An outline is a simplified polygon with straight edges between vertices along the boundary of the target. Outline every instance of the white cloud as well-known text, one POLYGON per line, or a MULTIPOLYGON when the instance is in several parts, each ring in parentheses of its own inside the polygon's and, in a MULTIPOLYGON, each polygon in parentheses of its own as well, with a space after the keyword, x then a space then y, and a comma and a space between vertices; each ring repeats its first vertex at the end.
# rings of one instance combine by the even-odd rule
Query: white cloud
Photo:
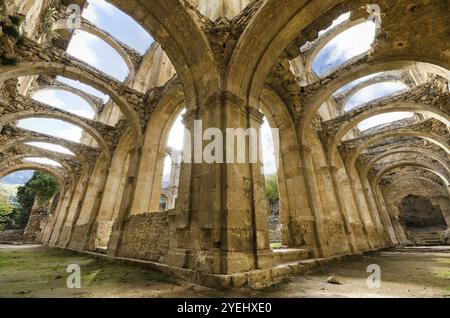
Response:
POLYGON ((348 12, 341 15, 336 19, 333 22, 331 26, 326 29, 323 30, 318 33, 319 37, 320 36, 328 31, 332 29, 338 25, 346 21, 350 18, 351 13, 349 12, 348 12))
POLYGON ((369 50, 375 38, 376 26, 373 22, 364 22, 349 29, 341 33, 330 41, 319 53, 313 63, 313 69, 315 73, 321 76, 352 58, 369 50))
POLYGON ((53 160, 47 158, 37 157, 30 157, 28 158, 24 158, 24 161, 34 162, 35 163, 47 165, 58 167, 63 167, 59 163, 53 160))
POLYGON ((389 112, 391 113, 387 113, 374 116, 367 119, 361 122, 358 126, 358 128, 362 131, 364 131, 377 126, 390 123, 395 121, 412 117, 414 114, 410 112, 389 112))
POLYGON ((29 142, 25 144, 27 144, 31 146, 48 150, 64 154, 71 155, 73 156, 75 154, 66 148, 59 145, 49 143, 39 142, 29 142))
POLYGON ((402 91, 409 88, 405 83, 391 82, 383 82, 368 86, 361 90, 357 92, 349 99, 344 108, 346 112, 358 106, 379 98, 393 95, 402 91))
POLYGON ((86 101, 75 95, 71 93, 55 90, 45 90, 36 92, 33 96, 33 99, 46 104, 75 114, 82 117, 93 119, 95 116, 94 110, 91 107, 86 101))

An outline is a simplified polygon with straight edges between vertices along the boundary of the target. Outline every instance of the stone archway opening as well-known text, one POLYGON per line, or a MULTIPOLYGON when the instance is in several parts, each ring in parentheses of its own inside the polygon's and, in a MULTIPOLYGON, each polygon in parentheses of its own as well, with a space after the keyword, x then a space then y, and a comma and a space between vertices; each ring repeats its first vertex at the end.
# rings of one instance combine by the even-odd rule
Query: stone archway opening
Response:
POLYGON ((435 205, 429 198, 415 195, 408 195, 401 201, 399 206, 400 212, 400 220, 405 229, 406 234, 409 240, 418 245, 437 245, 441 244, 442 238, 447 227, 446 221, 443 213, 439 205, 435 205))
POLYGON ((183 109, 177 116, 170 129, 169 132, 166 145, 166 155, 164 159, 164 164, 161 185, 161 194, 159 208, 160 211, 167 211, 175 208, 175 204, 178 193, 179 182, 184 138, 184 131, 185 127, 183 123, 183 116, 187 110, 183 109))
POLYGON ((39 240, 52 215, 56 211, 59 200, 61 187, 56 177, 44 171, 29 169, 12 172, 0 178, 0 232, 1 230, 0 240, 7 241, 28 241, 30 242, 39 240))
POLYGON ((279 188, 277 162, 275 155, 275 148, 274 141, 270 125, 267 117, 264 117, 261 127, 261 146, 263 161, 263 171, 265 178, 266 196, 269 208, 268 218, 268 222, 270 245, 271 249, 276 249, 282 247, 282 233, 281 210, 281 200, 279 192, 279 188))

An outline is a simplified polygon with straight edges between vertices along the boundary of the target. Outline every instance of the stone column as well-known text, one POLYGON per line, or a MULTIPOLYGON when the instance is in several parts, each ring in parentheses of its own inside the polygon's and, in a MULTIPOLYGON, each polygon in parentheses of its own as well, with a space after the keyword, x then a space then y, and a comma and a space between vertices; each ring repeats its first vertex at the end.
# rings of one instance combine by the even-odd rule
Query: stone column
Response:
POLYGON ((281 234, 283 244, 290 247, 314 247, 316 243, 316 239, 314 227, 314 218, 309 205, 303 173, 299 147, 295 135, 288 135, 280 128, 280 163, 278 175, 278 179, 280 202, 280 221, 282 228, 281 234))
POLYGON ((182 152, 174 149, 170 149, 169 153, 171 160, 171 169, 169 182, 168 191, 170 192, 170 196, 168 204, 167 209, 170 210, 175 208, 175 202, 178 195, 178 190, 180 174, 180 170, 181 158, 182 152))
MULTIPOLYGON (((186 135, 184 148, 185 156, 181 165, 179 194, 174 211, 169 212, 169 224, 171 224, 169 251, 166 260, 168 264, 214 274, 228 274, 250 270, 265 266, 265 255, 270 254, 268 228, 268 208, 265 196, 265 185, 260 163, 225 163, 220 163, 221 154, 225 160, 227 154, 226 139, 227 128, 241 128, 245 130, 249 127, 260 128, 262 115, 258 110, 246 107, 243 101, 228 93, 219 93, 212 96, 197 109, 188 111, 184 117, 186 129, 191 132, 192 140, 186 135), (194 128, 200 124, 194 120, 202 120, 202 130, 196 129, 200 134, 211 127, 223 135, 223 144, 215 148, 219 162, 206 163, 201 157, 198 145, 202 145, 206 153, 211 141, 203 141, 202 136, 194 133, 194 128), (194 150, 192 156, 187 156, 189 148, 194 150), (191 158, 191 163, 187 162, 186 157, 191 158)), ((234 150, 228 153, 234 154, 234 150)))
POLYGON ((354 233, 352 230, 350 222, 343 203, 343 196, 340 185, 337 178, 337 172, 338 168, 335 166, 330 166, 330 173, 338 205, 338 208, 345 227, 345 233, 348 240, 347 243, 353 253, 357 251, 357 245, 355 239, 354 233))
POLYGON ((87 179, 83 180, 82 185, 81 193, 79 201, 78 201, 74 216, 73 217, 68 237, 64 245, 64 248, 68 246, 72 238, 72 236, 79 218, 83 204, 85 199, 89 184, 89 179, 92 173, 93 167, 92 165, 88 165, 87 170, 88 171, 87 175, 87 179))
POLYGON ((359 221, 362 226, 363 231, 365 236, 368 248, 372 250, 373 246, 372 242, 370 242, 368 229, 366 224, 362 215, 362 210, 361 203, 359 200, 358 194, 355 181, 351 175, 349 175, 349 183, 351 190, 352 195, 356 206, 358 218, 359 221))
POLYGON ((107 251, 108 255, 113 256, 118 256, 118 255, 123 237, 123 233, 125 226, 126 219, 129 215, 134 198, 137 177, 139 170, 140 163, 142 155, 142 147, 137 147, 130 150, 129 165, 128 165, 126 181, 121 200, 120 206, 117 217, 113 225, 107 251))
POLYGON ((323 225, 322 214, 323 206, 320 197, 320 192, 318 186, 313 160, 310 148, 307 146, 302 145, 300 150, 304 172, 303 173, 305 179, 306 191, 309 203, 314 219, 312 232, 315 234, 315 242, 316 244, 314 253, 316 257, 327 257, 333 254, 329 249, 326 244, 322 243, 326 235, 323 225))
POLYGON ((446 223, 449 229, 450 227, 450 199, 447 197, 438 197, 437 200, 436 200, 442 212, 446 222, 446 223))
POLYGON ((393 245, 397 245, 400 243, 393 225, 392 222, 390 215, 383 197, 381 192, 378 186, 374 189, 372 187, 372 191, 374 191, 375 201, 377 205, 380 212, 381 217, 384 222, 386 229, 388 232, 391 241, 393 245))
POLYGON ((40 202, 39 196, 36 196, 33 205, 31 209, 30 214, 27 225, 24 231, 24 235, 27 241, 36 242, 38 237, 43 229, 41 227, 41 223, 47 215, 49 207, 51 202, 44 203, 40 202))
MULTIPOLYGON (((86 241, 84 242, 84 246, 83 250, 88 250, 92 251, 95 250, 95 241, 97 233, 97 219, 100 212, 101 205, 104 191, 108 177, 109 173, 109 167, 105 172, 103 176, 96 195, 92 208, 87 225, 87 229, 88 237, 86 237, 86 241)), ((111 161, 107 166, 110 167, 111 165, 111 161)))

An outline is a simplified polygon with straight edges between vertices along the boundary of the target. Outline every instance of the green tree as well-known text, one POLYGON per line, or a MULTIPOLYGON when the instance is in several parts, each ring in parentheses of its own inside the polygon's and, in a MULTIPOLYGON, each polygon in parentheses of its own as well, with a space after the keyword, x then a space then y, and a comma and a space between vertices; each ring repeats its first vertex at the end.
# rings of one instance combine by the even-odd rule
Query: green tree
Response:
POLYGON ((8 202, 8 198, 0 193, 0 230, 1 230, 7 227, 9 217, 13 211, 13 206, 8 202))
POLYGON ((266 195, 270 203, 274 203, 279 200, 279 195, 277 181, 277 177, 274 175, 270 175, 266 177, 266 195))
POLYGON ((36 171, 28 182, 18 188, 17 195, 18 206, 12 209, 9 215, 1 222, 6 229, 23 229, 26 225, 32 208, 36 198, 39 200, 39 204, 43 205, 49 202, 49 201, 59 190, 59 186, 57 180, 52 176, 42 172, 36 171))

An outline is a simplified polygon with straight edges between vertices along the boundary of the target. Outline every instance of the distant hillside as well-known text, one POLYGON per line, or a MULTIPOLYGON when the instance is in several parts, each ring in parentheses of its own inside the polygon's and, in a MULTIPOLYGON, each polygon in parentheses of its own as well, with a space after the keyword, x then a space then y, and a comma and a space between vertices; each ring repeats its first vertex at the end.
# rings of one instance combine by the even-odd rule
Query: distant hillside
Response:
POLYGON ((16 196, 17 194, 17 188, 21 185, 15 185, 0 183, 0 194, 6 196, 11 203, 13 203, 17 202, 16 196))

